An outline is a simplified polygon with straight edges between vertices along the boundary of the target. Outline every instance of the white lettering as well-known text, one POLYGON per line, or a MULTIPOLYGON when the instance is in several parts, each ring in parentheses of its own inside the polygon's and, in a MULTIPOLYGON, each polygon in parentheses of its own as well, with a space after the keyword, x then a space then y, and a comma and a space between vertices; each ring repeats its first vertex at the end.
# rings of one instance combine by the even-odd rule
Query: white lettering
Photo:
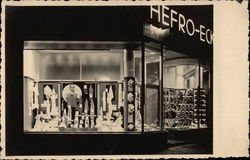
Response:
MULTIPOLYGON (((164 26, 173 28, 174 27, 174 23, 177 23, 179 31, 185 34, 186 32, 189 36, 193 36, 196 32, 197 33, 200 35, 200 41, 205 42, 209 43, 207 44, 212 44, 213 42, 213 35, 212 30, 205 28, 205 26, 201 25, 200 26, 200 27, 196 29, 194 21, 192 19, 188 19, 186 20, 187 17, 186 17, 182 14, 166 6, 162 5, 163 6, 157 5, 153 6, 150 6, 150 18, 156 20, 164 26), (178 19, 177 17, 178 15, 178 19)), ((175 27, 177 27, 176 24, 175 27)))
POLYGON ((155 13, 159 16, 157 16, 158 18, 158 22, 160 22, 160 5, 159 7, 158 5, 156 10, 153 6, 150 6, 151 9, 149 10, 151 10, 150 15, 151 20, 153 18, 153 14, 155 13))
POLYGON ((200 40, 204 42, 205 42, 205 39, 203 39, 203 35, 205 35, 205 32, 204 34, 203 29, 206 28, 202 25, 200 25, 200 40))
POLYGON ((168 26, 169 26, 169 22, 164 20, 166 19, 165 18, 169 19, 169 15, 165 14, 165 10, 167 10, 168 12, 169 8, 165 6, 163 6, 162 11, 162 24, 168 26))
POLYGON ((170 12, 171 22, 171 27, 173 27, 173 22, 177 22, 177 19, 175 19, 173 14, 177 15, 177 12, 176 11, 172 9, 170 12))
POLYGON ((207 29, 206 32, 206 39, 207 43, 212 44, 212 33, 210 29, 207 29), (209 35, 207 34, 210 33, 209 35), (210 36, 210 41, 209 39, 210 36))
POLYGON ((188 19, 186 23, 186 27, 187 33, 191 36, 193 36, 195 32, 195 28, 194 23, 191 19, 188 19), (192 27, 192 32, 190 32, 189 28, 189 24, 191 23, 192 27))
POLYGON ((185 20, 186 21, 184 16, 181 14, 179 14, 179 21, 178 19, 179 25, 179 32, 181 29, 184 34, 185 32, 184 28, 185 24, 185 20))

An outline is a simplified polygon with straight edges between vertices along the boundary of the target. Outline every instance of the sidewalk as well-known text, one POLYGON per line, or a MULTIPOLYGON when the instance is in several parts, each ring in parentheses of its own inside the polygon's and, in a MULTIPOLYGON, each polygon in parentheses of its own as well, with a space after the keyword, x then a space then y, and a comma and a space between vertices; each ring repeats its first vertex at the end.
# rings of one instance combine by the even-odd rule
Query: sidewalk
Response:
POLYGON ((208 145, 210 144, 198 143, 189 141, 179 140, 168 140, 168 144, 166 148, 166 149, 163 150, 157 153, 158 154, 211 154, 212 150, 212 147, 208 145))

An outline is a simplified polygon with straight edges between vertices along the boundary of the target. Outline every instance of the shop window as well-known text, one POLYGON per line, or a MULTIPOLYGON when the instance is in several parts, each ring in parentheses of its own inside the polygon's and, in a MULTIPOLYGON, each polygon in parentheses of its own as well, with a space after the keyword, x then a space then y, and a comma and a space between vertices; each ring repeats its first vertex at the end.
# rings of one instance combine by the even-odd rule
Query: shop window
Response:
POLYGON ((124 85, 123 64, 124 50, 91 50, 93 51, 85 50, 24 50, 24 62, 29 63, 24 65, 24 131, 29 132, 124 132, 124 85))
POLYGON ((163 63, 163 85, 164 89, 163 94, 163 118, 164 128, 207 128, 209 110, 208 107, 208 94, 209 90, 208 69, 204 69, 204 67, 199 65, 199 61, 195 59, 188 58, 184 58, 180 53, 176 54, 176 58, 168 58, 168 52, 173 56, 175 52, 171 51, 165 51, 164 53, 165 55, 163 63))
POLYGON ((89 80, 96 81, 94 80, 103 81, 111 81, 118 80, 122 79, 123 71, 123 67, 122 69, 123 63, 123 50, 111 51, 107 51, 103 50, 105 51, 94 51, 85 52, 81 54, 81 79, 84 80, 89 80))
POLYGON ((70 51, 40 51, 38 64, 39 66, 39 79, 46 80, 79 80, 80 78, 80 61, 79 54, 75 53, 73 53, 70 51))

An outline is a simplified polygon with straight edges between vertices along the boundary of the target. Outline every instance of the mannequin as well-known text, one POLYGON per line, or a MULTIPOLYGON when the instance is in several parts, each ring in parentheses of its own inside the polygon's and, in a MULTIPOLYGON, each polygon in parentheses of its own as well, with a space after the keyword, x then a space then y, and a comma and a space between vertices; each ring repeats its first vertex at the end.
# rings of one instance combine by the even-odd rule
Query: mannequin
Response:
POLYGON ((73 120, 75 116, 75 112, 78 106, 78 102, 80 106, 81 104, 80 97, 79 99, 77 93, 75 93, 75 85, 73 84, 72 83, 69 87, 70 91, 66 96, 68 111, 68 112, 72 112, 68 115, 71 115, 71 117, 73 120))
POLYGON ((53 89, 51 95, 52 107, 51 111, 51 115, 58 115, 58 108, 56 106, 56 100, 58 97, 58 96, 55 91, 55 89, 53 89))

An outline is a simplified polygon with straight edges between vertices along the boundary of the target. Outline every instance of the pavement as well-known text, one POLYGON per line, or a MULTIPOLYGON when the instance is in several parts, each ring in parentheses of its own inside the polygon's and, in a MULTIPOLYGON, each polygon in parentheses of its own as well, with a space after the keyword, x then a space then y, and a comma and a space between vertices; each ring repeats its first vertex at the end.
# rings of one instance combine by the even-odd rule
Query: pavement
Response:
POLYGON ((187 140, 168 140, 168 143, 165 148, 157 153, 155 154, 212 154, 212 149, 211 145, 207 143, 208 144, 200 143, 196 142, 187 140))
POLYGON ((168 140, 166 144, 166 147, 164 146, 165 147, 156 154, 212 154, 213 149, 212 144, 212 136, 210 130, 206 129, 204 130, 190 130, 182 131, 170 130, 168 136, 168 140))

